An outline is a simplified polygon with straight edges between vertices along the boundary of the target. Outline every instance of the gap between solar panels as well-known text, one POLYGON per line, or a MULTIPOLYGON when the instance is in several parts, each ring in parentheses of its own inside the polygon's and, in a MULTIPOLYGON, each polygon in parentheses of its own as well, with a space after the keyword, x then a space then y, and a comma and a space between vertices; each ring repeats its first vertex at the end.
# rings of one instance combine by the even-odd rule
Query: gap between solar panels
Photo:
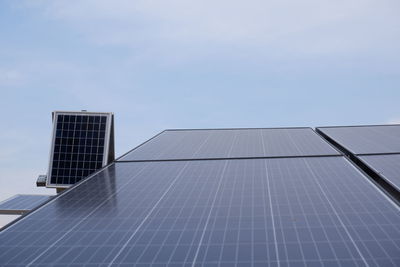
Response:
POLYGON ((319 157, 317 158, 324 157, 341 157, 344 155, 338 154, 333 154, 329 155, 315 155, 293 156, 276 156, 254 157, 240 157, 218 158, 198 158, 192 159, 194 158, 182 159, 164 159, 142 160, 119 160, 116 162, 120 163, 141 162, 162 162, 183 161, 200 161, 221 160, 236 160, 257 159, 269 159, 290 158, 312 158, 319 157))
MULTIPOLYGON (((321 136, 328 142, 334 146, 339 150, 356 166, 365 173, 367 177, 370 177, 373 182, 377 185, 377 187, 393 199, 396 204, 400 206, 400 194, 399 187, 395 185, 397 183, 392 181, 382 173, 380 172, 365 160, 361 157, 373 156, 400 155, 400 151, 398 152, 384 152, 377 150, 375 150, 379 152, 357 153, 356 154, 356 150, 350 150, 350 147, 355 143, 350 140, 343 139, 339 142, 338 138, 326 131, 332 129, 341 129, 345 131, 347 128, 352 129, 356 129, 361 127, 361 130, 367 129, 369 127, 383 127, 387 126, 392 127, 399 127, 400 131, 400 125, 363 125, 361 126, 345 126, 323 127, 317 127, 316 132, 321 136)), ((362 139, 362 131, 353 137, 360 139, 362 139)), ((400 177, 397 178, 400 180, 400 177)))

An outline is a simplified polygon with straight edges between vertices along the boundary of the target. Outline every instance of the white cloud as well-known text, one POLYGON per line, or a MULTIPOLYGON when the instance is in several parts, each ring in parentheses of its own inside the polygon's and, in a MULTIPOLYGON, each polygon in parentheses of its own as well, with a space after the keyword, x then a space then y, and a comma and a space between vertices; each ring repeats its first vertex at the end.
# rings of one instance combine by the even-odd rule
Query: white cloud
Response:
POLYGON ((262 52, 271 56, 283 56, 287 53, 302 55, 326 55, 337 53, 361 53, 372 50, 393 55, 399 45, 400 23, 397 10, 400 6, 399 2, 390 0, 378 1, 353 0, 349 1, 332 1, 310 0, 301 1, 277 0, 264 1, 260 0, 244 1, 227 0, 213 1, 209 0, 197 1, 172 0, 168 1, 155 1, 141 0, 135 1, 121 0, 117 1, 99 0, 73 1, 43 1, 28 2, 52 20, 61 20, 78 30, 90 41, 100 45, 117 45, 134 49, 141 56, 174 54, 194 57, 203 53, 222 52, 226 50, 240 48, 251 54, 251 49, 257 49, 257 56, 262 52))
POLYGON ((20 72, 13 69, 5 69, 0 68, 0 85, 2 86, 17 85, 21 83, 22 81, 22 77, 23 77, 20 72))
POLYGON ((393 118, 389 120, 385 123, 390 124, 400 124, 400 118, 393 118))

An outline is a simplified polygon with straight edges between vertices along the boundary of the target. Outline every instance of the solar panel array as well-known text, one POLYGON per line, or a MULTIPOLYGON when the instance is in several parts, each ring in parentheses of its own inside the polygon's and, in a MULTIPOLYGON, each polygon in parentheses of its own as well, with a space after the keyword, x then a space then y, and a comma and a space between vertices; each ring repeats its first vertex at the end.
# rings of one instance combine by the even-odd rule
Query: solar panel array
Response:
MULTIPOLYGON (((123 161, 114 163, 27 216, 0 233, 0 263, 9 266, 25 265, 30 266, 58 265, 80 266, 271 266, 400 266, 400 209, 342 155, 322 155, 318 157, 290 157, 204 160, 170 160, 171 154, 166 154, 165 160, 143 162, 123 161)), ((238 143, 232 141, 226 157, 232 157, 238 143)), ((153 145, 150 141, 142 146, 142 151, 150 151, 153 145)), ((242 144, 241 148, 251 151, 252 147, 242 144)), ((199 151, 197 144, 193 143, 193 150, 199 151)), ((190 154, 193 159, 199 155, 195 152, 190 154)))
POLYGON ((169 130, 165 131, 153 139, 124 156, 120 160, 124 161, 147 160, 186 159, 238 158, 259 157, 275 157, 298 156, 327 155, 338 155, 339 153, 323 140, 310 128, 280 128, 276 129, 233 129, 211 130, 169 130))
POLYGON ((47 186, 60 187, 68 186, 77 182, 91 174, 105 165, 106 161, 106 146, 109 136, 108 125, 110 118, 109 114, 77 113, 62 113, 56 112, 54 120, 54 142, 52 146, 52 153, 50 161, 49 176, 47 186))
POLYGON ((46 195, 16 195, 12 197, 1 202, 0 203, 0 214, 21 214, 29 211, 41 205, 47 201, 54 196, 46 195))
POLYGON ((383 179, 385 180, 399 192, 400 192, 400 125, 383 125, 379 126, 325 127, 317 129, 327 135, 332 139, 351 153, 355 157, 356 157, 365 163, 383 179))

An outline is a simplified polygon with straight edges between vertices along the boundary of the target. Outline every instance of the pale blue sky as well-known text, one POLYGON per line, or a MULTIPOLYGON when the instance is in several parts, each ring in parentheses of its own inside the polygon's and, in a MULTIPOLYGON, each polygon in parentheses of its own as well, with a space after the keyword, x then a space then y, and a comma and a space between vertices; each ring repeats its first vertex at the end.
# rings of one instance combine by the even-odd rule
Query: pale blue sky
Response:
POLYGON ((400 2, 396 0, 367 1, 363 0, 329 1, 314 0, 294 1, 277 0, 241 1, 228 0, 177 1, 104 1, 100 0, 62 1, 4 1, 0 1, 0 110, 3 115, 0 120, 0 200, 18 193, 48 193, 53 191, 36 189, 33 185, 38 174, 46 172, 49 152, 51 125, 51 110, 66 110, 113 111, 116 118, 116 152, 120 155, 165 128, 245 127, 307 126, 390 123, 400 121, 400 2))

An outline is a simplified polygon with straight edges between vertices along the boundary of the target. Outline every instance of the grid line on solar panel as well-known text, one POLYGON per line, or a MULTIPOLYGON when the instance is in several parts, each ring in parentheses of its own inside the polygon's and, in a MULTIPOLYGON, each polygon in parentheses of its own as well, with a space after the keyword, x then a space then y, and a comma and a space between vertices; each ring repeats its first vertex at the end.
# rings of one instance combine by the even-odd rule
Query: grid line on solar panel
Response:
POLYGON ((186 163, 180 171, 175 178, 161 196, 160 198, 154 205, 150 210, 146 216, 131 235, 130 236, 118 252, 113 258, 107 266, 111 266, 114 262, 120 255, 125 248, 145 222, 146 222, 149 217, 158 206, 159 204, 164 198, 167 193, 169 193, 170 189, 174 186, 175 182, 179 179, 186 167, 187 167, 188 163, 186 161, 186 163))
MULTIPOLYGON (((35 258, 30 262, 29 261, 28 266, 32 264, 39 258, 43 255, 49 250, 55 246, 53 245, 55 245, 68 234, 81 224, 83 221, 91 216, 97 210, 102 207, 103 204, 118 193, 118 191, 117 191, 115 192, 114 192, 104 200, 95 208, 84 217, 83 218, 80 222, 76 224, 72 227, 66 232, 58 239, 53 242, 47 249, 43 251, 35 258)), ((138 176, 142 173, 141 172, 144 168, 140 170, 136 173, 136 175, 131 179, 133 180, 138 176)), ((129 183, 128 181, 127 185, 129 183)))
POLYGON ((65 185, 74 184, 103 166, 104 147, 106 140, 107 116, 103 115, 97 115, 79 114, 75 115, 57 114, 55 123, 54 142, 49 184, 56 185, 65 185))
POLYGON ((327 203, 336 217, 339 222, 340 222, 340 226, 344 229, 345 233, 349 238, 354 247, 357 251, 358 255, 359 254, 366 266, 368 266, 368 264, 363 254, 358 247, 346 226, 343 221, 338 214, 338 212, 332 203, 327 196, 327 194, 324 189, 321 185, 316 175, 311 167, 307 161, 304 161, 307 168, 314 179, 315 182, 318 187, 321 191, 323 196, 327 201, 327 203))
MULTIPOLYGON (((124 244, 123 246, 114 257, 108 265, 110 267, 119 256, 124 249, 125 249, 127 245, 132 239, 136 234, 141 227, 146 221, 148 217, 152 214, 153 210, 157 207, 160 202, 169 191, 174 184, 177 180, 180 177, 187 166, 188 164, 188 162, 186 162, 184 166, 170 185, 164 193, 156 203, 145 218, 144 219, 135 231, 130 237, 124 244)), ((194 154, 198 153, 198 152, 201 148, 207 141, 207 139, 204 140, 204 141, 195 152, 194 154)), ((218 188, 217 191, 218 193, 218 188)))
POLYGON ((383 125, 379 126, 364 126, 342 127, 321 127, 316 129, 332 139, 337 143, 355 155, 395 153, 400 153, 400 125, 383 125))
MULTIPOLYGON (((276 257, 276 259, 279 267, 280 264, 279 259, 279 252, 277 242, 276 229, 275 225, 274 212, 272 205, 271 191, 269 175, 268 176, 268 171, 267 164, 265 164, 266 173, 267 175, 266 180, 267 190, 268 200, 271 206, 270 207, 270 213, 272 220, 273 235, 275 247, 276 257)), ((264 155, 267 155, 266 150, 264 138, 261 136, 263 152, 264 152, 264 155)), ((264 188, 264 183, 266 182, 263 182, 262 185, 264 188)), ((254 201, 251 203, 254 204, 254 201)))
MULTIPOLYGON (((210 209, 206 219, 206 222, 200 238, 200 240, 195 253, 192 266, 196 263, 197 258, 199 254, 199 250, 203 242, 204 236, 210 220, 211 213, 215 205, 215 202, 217 198, 217 195, 220 190, 220 189, 222 182, 222 177, 224 176, 228 163, 229 162, 225 162, 225 163, 222 170, 221 177, 217 186, 216 192, 214 195, 210 209)), ((234 139, 228 152, 228 157, 229 157, 232 151, 235 142, 237 137, 237 132, 234 136, 234 139)))
POLYGON ((356 248, 358 248, 369 266, 397 266, 400 261, 400 221, 399 208, 372 185, 370 181, 343 158, 307 158, 303 159, 276 159, 138 163, 117 163, 105 169, 67 193, 62 195, 6 230, 0 233, 0 262, 7 264, 27 264, 36 258, 32 265, 59 264, 81 264, 106 265, 122 250, 114 263, 128 265, 193 265, 195 252, 199 249, 196 265, 231 264, 270 266, 302 265, 366 266, 356 248), (37 258, 38 253, 54 243, 48 252, 37 258), (267 178, 271 184, 269 194, 265 183, 267 178), (272 233, 276 232, 277 242, 273 242, 272 233), (211 213, 207 228, 206 221, 211 208, 211 213), (204 239, 200 244, 200 238, 204 230, 204 239), (181 177, 177 177, 187 163, 181 177), (272 208, 275 216, 269 215, 272 208), (167 190, 163 199, 156 204, 167 190), (88 212, 95 210, 88 218, 88 212), (269 195, 272 202, 266 201, 269 195), (218 182, 222 186, 217 190, 218 182), (225 163, 226 171, 222 174, 225 163))
POLYGON ((175 160, 233 158, 281 157, 292 156, 305 156, 340 155, 340 153, 311 129, 309 128, 298 128, 288 129, 248 129, 204 130, 194 130, 164 131, 156 137, 150 140, 119 159, 119 161, 169 160, 175 160), (227 157, 229 149, 233 145, 233 150, 227 157), (237 136, 233 144, 234 136, 237 136), (198 153, 194 154, 198 149, 198 153))

